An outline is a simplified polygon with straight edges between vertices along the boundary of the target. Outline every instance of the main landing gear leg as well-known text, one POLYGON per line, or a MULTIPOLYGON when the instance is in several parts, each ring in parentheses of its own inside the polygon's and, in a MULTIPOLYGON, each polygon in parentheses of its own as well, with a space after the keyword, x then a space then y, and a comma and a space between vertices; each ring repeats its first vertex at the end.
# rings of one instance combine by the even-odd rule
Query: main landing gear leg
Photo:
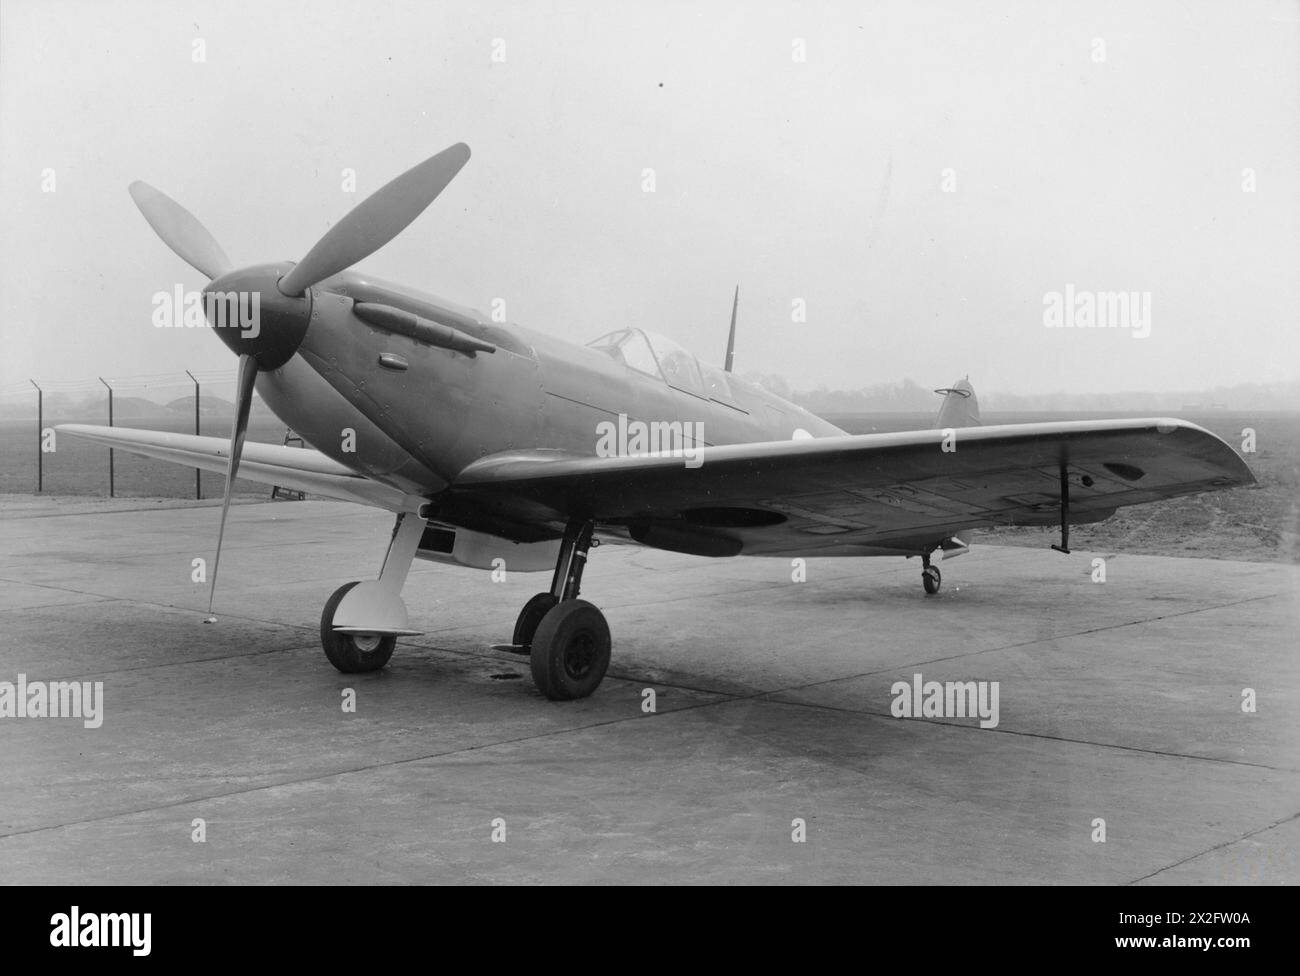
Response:
POLYGON ((602 681, 610 659, 611 639, 606 619, 596 607, 578 597, 589 548, 593 545, 594 523, 576 520, 568 524, 561 544, 550 592, 536 594, 523 608, 516 623, 513 643, 520 651, 527 647, 535 686, 550 700, 568 700, 584 698, 593 693, 602 681))
POLYGON ((378 670, 387 663, 393 652, 397 635, 419 633, 410 629, 406 609, 400 595, 427 522, 416 514, 408 512, 398 516, 378 580, 348 583, 336 590, 326 603, 321 616, 321 643, 327 658, 341 672, 354 673, 378 670))
POLYGON ((922 554, 922 584, 927 595, 937 594, 941 586, 942 578, 939 568, 931 564, 931 554, 927 552, 922 554))

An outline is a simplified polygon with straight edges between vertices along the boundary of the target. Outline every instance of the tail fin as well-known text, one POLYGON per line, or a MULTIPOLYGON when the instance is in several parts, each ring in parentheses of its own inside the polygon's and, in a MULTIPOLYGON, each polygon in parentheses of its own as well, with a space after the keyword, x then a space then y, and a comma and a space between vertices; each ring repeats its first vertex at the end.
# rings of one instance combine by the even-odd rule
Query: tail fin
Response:
POLYGON ((972 386, 967 377, 955 383, 952 387, 934 390, 944 397, 935 425, 936 429, 960 428, 980 425, 979 405, 972 386))

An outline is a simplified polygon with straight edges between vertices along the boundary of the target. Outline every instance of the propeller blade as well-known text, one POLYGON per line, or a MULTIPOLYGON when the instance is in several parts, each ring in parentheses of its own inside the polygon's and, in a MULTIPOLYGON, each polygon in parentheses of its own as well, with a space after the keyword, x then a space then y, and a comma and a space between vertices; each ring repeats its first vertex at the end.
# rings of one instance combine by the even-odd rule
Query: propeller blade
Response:
POLYGON ((141 181, 130 183, 129 191, 138 208, 159 237, 184 261, 210 279, 216 279, 232 269, 232 263, 210 232, 189 212, 165 194, 141 181))
POLYGON ((299 296, 316 283, 356 264, 392 240, 429 206, 457 174, 471 156, 468 146, 458 142, 399 176, 362 201, 328 231, 280 282, 280 291, 289 296, 299 296))
POLYGON ((212 569, 208 622, 215 622, 212 612, 225 527, 232 494, 233 484, 238 470, 246 433, 258 368, 254 356, 250 354, 240 355, 238 368, 235 417, 232 429, 230 448, 216 554, 212 569))

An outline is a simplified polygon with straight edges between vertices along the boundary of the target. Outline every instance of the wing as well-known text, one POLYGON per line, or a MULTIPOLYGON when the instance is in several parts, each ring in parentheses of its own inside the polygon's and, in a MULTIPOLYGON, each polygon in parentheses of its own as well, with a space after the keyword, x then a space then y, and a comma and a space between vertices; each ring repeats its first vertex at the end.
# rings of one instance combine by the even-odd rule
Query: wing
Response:
MULTIPOLYGON (((340 500, 351 501, 396 512, 411 510, 425 499, 411 496, 359 474, 312 449, 248 442, 245 446, 237 478, 304 491, 340 500)), ((66 424, 55 427, 58 433, 86 439, 135 454, 224 474, 228 463, 229 441, 223 438, 91 425, 66 424)))
POLYGON ((581 457, 555 452, 506 452, 471 463, 437 502, 440 517, 520 539, 553 535, 569 517, 589 518, 651 545, 704 555, 777 554, 863 555, 912 551, 962 530, 986 526, 1055 524, 1060 519, 1060 466, 1065 463, 1070 487, 1070 523, 1105 519, 1119 507, 1255 483, 1250 469, 1224 441, 1196 425, 1168 418, 991 426, 958 429, 948 442, 938 429, 701 448, 697 468, 681 456, 581 457))

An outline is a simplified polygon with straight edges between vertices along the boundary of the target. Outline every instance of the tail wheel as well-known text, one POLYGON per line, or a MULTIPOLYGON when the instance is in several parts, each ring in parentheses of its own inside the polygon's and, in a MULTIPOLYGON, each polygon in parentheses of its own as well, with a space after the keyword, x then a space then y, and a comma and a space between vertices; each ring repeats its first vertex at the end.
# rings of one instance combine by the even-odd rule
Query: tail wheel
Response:
POLYGON ((394 635, 340 633, 333 630, 334 614, 345 595, 359 583, 355 581, 344 585, 334 592, 326 603, 322 612, 320 633, 322 646, 329 661, 339 671, 345 673, 360 673, 378 670, 387 664, 395 648, 396 639, 394 635))
POLYGON ((575 599, 558 603, 545 614, 534 635, 530 659, 532 676, 539 691, 550 700, 570 700, 584 698, 593 693, 602 681, 610 660, 611 640, 608 624, 599 609, 586 601, 575 599))
POLYGON ((922 582, 926 593, 930 595, 936 594, 940 590, 941 584, 941 573, 937 566, 927 566, 922 573, 922 582))
POLYGON ((517 619, 512 639, 514 653, 526 655, 530 654, 536 632, 543 618, 559 601, 551 592, 543 592, 532 597, 524 606, 517 619))

